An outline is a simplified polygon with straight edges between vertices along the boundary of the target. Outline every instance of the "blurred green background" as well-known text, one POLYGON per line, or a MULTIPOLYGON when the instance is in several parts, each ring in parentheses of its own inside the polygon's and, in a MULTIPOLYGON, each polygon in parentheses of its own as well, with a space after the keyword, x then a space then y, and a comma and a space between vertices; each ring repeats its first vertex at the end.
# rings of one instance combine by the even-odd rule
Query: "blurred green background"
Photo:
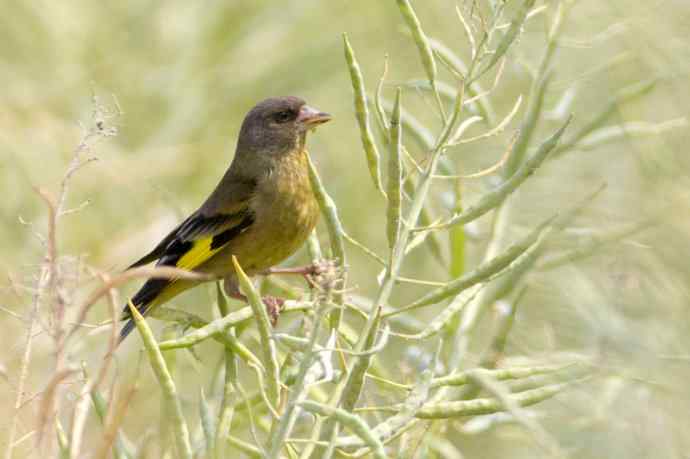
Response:
MULTIPOLYGON (((416 50, 404 29, 394 1, 348 0, 158 2, 148 1, 92 2, 3 2, 0 23, 0 270, 1 306, 24 314, 28 296, 20 285, 31 285, 44 249, 25 220, 44 233, 46 210, 32 186, 55 191, 81 135, 78 123, 90 121, 93 92, 109 107, 114 93, 124 114, 116 120, 119 135, 98 144, 91 153, 99 159, 74 175, 67 207, 90 203, 83 210, 65 217, 58 232, 61 253, 79 256, 98 269, 117 271, 133 262, 206 197, 231 161, 237 132, 244 114, 259 100, 272 95, 298 95, 335 117, 309 139, 310 149, 326 186, 337 203, 348 232, 380 253, 386 253, 384 201, 371 185, 353 114, 352 89, 343 56, 341 32, 348 33, 363 70, 368 90, 373 91, 388 53, 390 70, 385 94, 391 97, 393 84, 424 76, 416 50)), ((653 136, 625 136, 621 141, 588 151, 576 151, 545 165, 517 194, 510 219, 517 234, 607 182, 607 189, 551 249, 571 248, 619 227, 652 218, 657 225, 598 250, 594 256, 553 270, 532 273, 509 343, 509 356, 573 352, 595 355, 610 376, 592 381, 540 406, 538 419, 573 457, 688 457, 690 423, 690 283, 688 127, 682 126, 653 136)), ((554 62, 554 78, 544 105, 553 111, 569 90, 576 129, 601 110, 617 88, 658 77, 655 89, 645 97, 617 108, 610 124, 634 121, 657 123, 687 117, 690 104, 690 7, 686 1, 580 0, 569 14, 554 62)), ((507 63, 501 86, 490 96, 499 117, 508 112, 519 94, 526 95, 544 47, 546 22, 554 4, 529 20, 507 63)), ((461 433, 452 422, 446 432, 466 457, 533 457, 544 454, 520 427, 500 423, 477 434, 461 433)), ((469 49, 450 0, 418 0, 414 3, 426 31, 466 58, 469 49)), ((0 313, 4 347, 0 352, 0 414, 12 405, 24 330, 20 320, 0 313)), ((448 154, 462 173, 471 173, 495 163, 524 113, 524 106, 505 134, 448 154)), ((189 413, 193 412, 199 384, 208 384, 208 369, 216 363, 219 349, 208 345, 199 366, 181 357, 178 375, 189 413)), ((154 381, 147 369, 123 429, 133 437, 158 421, 157 400, 149 396, 154 381)), ((373 292, 379 268, 355 249, 349 249, 350 283, 363 296, 373 292)), ((40 392, 51 369, 50 340, 39 336, 28 393, 40 392)), ((404 275, 437 280, 448 279, 448 271, 422 252, 402 270, 404 275)), ((405 105, 436 133, 440 126, 430 99, 411 89, 405 92, 405 105)), ((466 265, 475 266, 486 242, 488 218, 472 225, 466 265)), ((209 289, 202 288, 178 298, 175 303, 210 318, 209 289)), ((106 336, 102 332, 86 340, 93 352, 82 352, 75 358, 97 363, 106 336)), ((136 361, 136 346, 130 342, 117 358, 118 372, 131 373, 136 361)), ((491 177, 465 182, 463 193, 468 203, 494 183, 491 177)), ((30 431, 35 406, 23 410, 20 432, 30 431)), ((93 322, 107 318, 105 304, 98 305, 88 319, 93 322)), ((438 214, 448 214, 442 187, 437 187, 438 214)), ((395 297, 411 299, 419 290, 404 286, 395 297)), ((541 124, 539 139, 558 125, 548 120, 541 124)), ((81 299, 94 282, 75 293, 81 299)), ((434 309, 419 313, 422 319, 433 316, 434 309)), ((99 431, 94 425, 87 430, 95 439, 99 431)), ((1 421, 0 442, 7 430, 1 421)))

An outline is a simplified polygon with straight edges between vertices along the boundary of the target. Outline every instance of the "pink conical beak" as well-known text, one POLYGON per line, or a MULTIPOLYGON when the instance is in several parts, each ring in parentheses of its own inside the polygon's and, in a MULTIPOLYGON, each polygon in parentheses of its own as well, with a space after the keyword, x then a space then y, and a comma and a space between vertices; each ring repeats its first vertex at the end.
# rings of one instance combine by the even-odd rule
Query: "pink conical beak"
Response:
POLYGON ((320 124, 326 123, 332 119, 332 117, 329 113, 322 112, 314 108, 307 105, 303 105, 300 110, 297 119, 297 121, 304 125, 305 127, 310 128, 320 124))

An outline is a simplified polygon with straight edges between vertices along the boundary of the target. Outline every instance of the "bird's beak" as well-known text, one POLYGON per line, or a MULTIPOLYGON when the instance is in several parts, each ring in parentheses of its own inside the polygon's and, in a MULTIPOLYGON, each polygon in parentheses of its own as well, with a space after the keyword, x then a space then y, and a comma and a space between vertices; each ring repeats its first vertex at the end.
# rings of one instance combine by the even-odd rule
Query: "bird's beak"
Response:
POLYGON ((299 112, 297 119, 298 122, 303 125, 305 129, 310 129, 327 122, 331 120, 332 118, 330 114, 320 111, 314 108, 307 105, 303 105, 299 112))

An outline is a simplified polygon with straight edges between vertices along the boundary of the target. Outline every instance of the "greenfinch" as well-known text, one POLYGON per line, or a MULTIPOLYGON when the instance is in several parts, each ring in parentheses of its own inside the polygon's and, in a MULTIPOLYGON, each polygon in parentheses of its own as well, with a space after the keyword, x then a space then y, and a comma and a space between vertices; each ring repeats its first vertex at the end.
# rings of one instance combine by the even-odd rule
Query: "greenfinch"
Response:
MULTIPOLYGON (((225 279, 225 290, 230 296, 240 297, 232 261, 233 255, 249 276, 264 272, 292 255, 304 242, 316 224, 320 213, 309 179, 308 156, 305 146, 307 132, 331 119, 330 115, 308 106, 301 98, 289 96, 265 99, 248 112, 240 129, 235 155, 230 166, 214 190, 201 206, 160 241, 153 250, 131 265, 130 269, 156 261, 156 266, 168 266, 210 275, 209 277, 225 279)), ((203 282, 198 280, 153 278, 148 280, 131 299, 132 303, 144 316, 157 306, 168 301, 182 292, 203 282)), ((126 305, 123 320, 129 320, 121 330, 120 341, 124 340, 135 326, 126 305)))

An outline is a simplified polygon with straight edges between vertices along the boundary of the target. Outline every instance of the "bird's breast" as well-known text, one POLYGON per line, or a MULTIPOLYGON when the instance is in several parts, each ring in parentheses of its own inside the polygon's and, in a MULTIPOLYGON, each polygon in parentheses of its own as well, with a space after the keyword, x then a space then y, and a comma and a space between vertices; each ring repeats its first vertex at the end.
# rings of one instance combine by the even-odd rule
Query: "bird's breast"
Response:
POLYGON ((244 241, 234 249, 242 266, 249 271, 260 271, 280 263, 301 247, 318 221, 319 209, 309 179, 306 152, 302 152, 278 161, 272 171, 259 182, 251 204, 255 217, 255 221, 250 231, 245 234, 244 241))

